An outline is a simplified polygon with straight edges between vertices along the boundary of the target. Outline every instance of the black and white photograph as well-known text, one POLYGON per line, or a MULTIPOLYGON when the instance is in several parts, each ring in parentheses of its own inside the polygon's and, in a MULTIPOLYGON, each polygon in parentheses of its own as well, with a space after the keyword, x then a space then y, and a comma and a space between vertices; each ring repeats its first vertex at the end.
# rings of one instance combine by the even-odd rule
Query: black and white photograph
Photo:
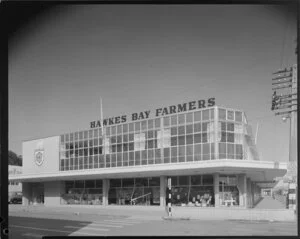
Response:
POLYGON ((10 239, 41 239, 47 236, 81 237, 90 236, 106 237, 117 236, 195 236, 199 237, 212 236, 298 236, 297 169, 297 60, 298 48, 297 27, 299 2, 288 1, 253 4, 248 3, 226 4, 137 4, 77 3, 26 5, 20 5, 10 32, 8 48, 8 198, 1 198, 1 202, 8 200, 8 235, 10 239))

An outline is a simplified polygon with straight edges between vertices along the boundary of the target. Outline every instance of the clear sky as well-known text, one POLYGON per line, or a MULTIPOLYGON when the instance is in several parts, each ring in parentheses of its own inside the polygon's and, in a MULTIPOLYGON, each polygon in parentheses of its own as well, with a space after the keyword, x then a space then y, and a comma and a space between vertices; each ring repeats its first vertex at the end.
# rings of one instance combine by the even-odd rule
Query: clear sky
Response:
POLYGON ((78 5, 58 6, 43 15, 39 15, 28 24, 16 32, 9 48, 9 148, 18 154, 22 154, 22 140, 41 138, 90 128, 89 123, 100 118, 100 95, 103 100, 103 109, 104 117, 117 116, 148 110, 153 111, 157 108, 190 101, 216 97, 216 105, 244 110, 255 132, 257 122, 259 126, 257 145, 262 160, 288 161, 288 136, 289 124, 284 122, 271 111, 272 74, 282 66, 289 67, 296 62, 295 50, 296 42, 296 21, 295 14, 289 14, 292 10, 278 6, 248 5, 78 5))

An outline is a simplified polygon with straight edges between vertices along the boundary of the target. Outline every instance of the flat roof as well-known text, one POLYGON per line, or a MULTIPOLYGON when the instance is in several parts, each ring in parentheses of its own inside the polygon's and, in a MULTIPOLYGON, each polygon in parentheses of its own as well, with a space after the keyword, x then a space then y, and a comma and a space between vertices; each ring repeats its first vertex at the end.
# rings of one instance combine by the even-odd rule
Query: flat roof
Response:
POLYGON ((255 182, 261 182, 272 181, 277 177, 283 176, 287 171, 287 163, 283 163, 267 161, 237 160, 226 159, 222 160, 213 160, 184 163, 163 164, 145 165, 129 167, 122 167, 106 168, 83 170, 62 171, 50 173, 32 174, 22 174, 8 177, 10 181, 31 182, 54 181, 89 179, 121 178, 140 177, 151 177, 163 175, 167 176, 178 175, 207 174, 219 173, 222 174, 246 174, 248 178, 255 182))

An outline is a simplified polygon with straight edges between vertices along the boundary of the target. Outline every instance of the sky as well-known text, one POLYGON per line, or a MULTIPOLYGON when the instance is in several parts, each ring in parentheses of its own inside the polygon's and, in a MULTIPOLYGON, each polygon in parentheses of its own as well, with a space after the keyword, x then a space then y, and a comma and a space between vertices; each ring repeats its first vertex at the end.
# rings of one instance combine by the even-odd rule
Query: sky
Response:
POLYGON ((22 155, 22 141, 88 129, 91 121, 100 119, 100 96, 103 101, 103 118, 124 115, 149 110, 153 113, 156 108, 197 100, 215 97, 216 105, 245 111, 248 120, 255 132, 258 124, 257 147, 262 160, 283 162, 288 160, 289 125, 271 111, 272 81, 272 73, 283 67, 289 67, 296 63, 295 49, 297 32, 295 12, 291 9, 280 6, 264 5, 61 5, 36 16, 27 24, 18 29, 9 43, 9 149, 22 155))

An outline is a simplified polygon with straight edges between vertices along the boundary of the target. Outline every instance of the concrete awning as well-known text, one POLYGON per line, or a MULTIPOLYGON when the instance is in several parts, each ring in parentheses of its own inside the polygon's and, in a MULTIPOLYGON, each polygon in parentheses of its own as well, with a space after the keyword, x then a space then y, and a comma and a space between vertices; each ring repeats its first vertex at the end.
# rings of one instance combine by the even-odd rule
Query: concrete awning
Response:
POLYGON ((111 178, 151 177, 154 177, 162 175, 168 176, 181 175, 206 174, 220 173, 221 174, 244 174, 254 182, 261 182, 272 181, 277 177, 281 177, 287 173, 287 163, 282 163, 267 161, 232 160, 225 159, 223 160, 217 160, 201 161, 185 163, 160 164, 125 167, 105 168, 65 171, 36 174, 23 174, 9 177, 9 181, 30 182, 55 181, 68 180, 98 179, 111 178))

